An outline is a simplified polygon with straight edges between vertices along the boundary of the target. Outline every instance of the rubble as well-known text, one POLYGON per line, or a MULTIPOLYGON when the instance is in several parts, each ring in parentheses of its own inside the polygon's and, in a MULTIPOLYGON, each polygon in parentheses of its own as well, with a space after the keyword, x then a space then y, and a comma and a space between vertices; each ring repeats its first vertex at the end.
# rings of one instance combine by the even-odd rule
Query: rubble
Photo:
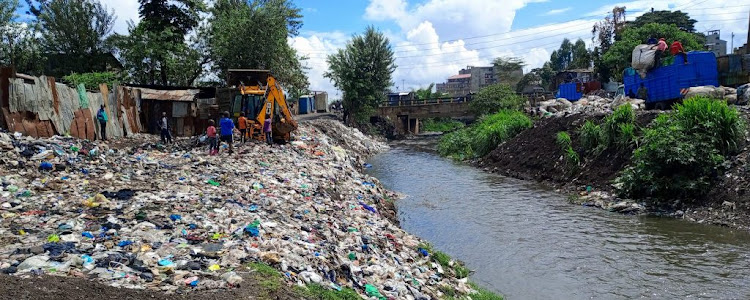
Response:
POLYGON ((106 144, 56 136, 42 140, 0 132, 0 177, 2 188, 0 192, 0 268, 5 273, 23 277, 44 274, 92 278, 113 286, 170 292, 234 287, 243 283, 237 272, 248 262, 264 262, 281 271, 290 284, 318 283, 336 289, 349 286, 364 295, 403 299, 435 298, 442 294, 437 288, 446 285, 461 291, 472 291, 465 281, 439 271, 431 259, 418 251, 419 239, 405 232, 385 216, 388 205, 397 195, 382 188, 377 179, 363 173, 364 157, 387 148, 385 144, 332 120, 317 120, 302 124, 291 144, 269 146, 262 143, 249 143, 237 148, 235 154, 208 155, 205 147, 154 146, 154 137, 138 137, 130 142, 136 146, 117 148, 106 144), (40 162, 48 162, 52 168, 39 168, 40 162))
POLYGON ((615 99, 601 97, 597 95, 587 95, 576 101, 572 102, 562 98, 554 99, 540 102, 538 107, 532 109, 532 114, 545 117, 562 117, 574 114, 603 114, 610 113, 615 109, 621 105, 628 104, 632 106, 634 110, 641 110, 645 109, 645 101, 640 99, 633 99, 626 97, 619 97, 615 99))
MULTIPOLYGON (((575 114, 608 114, 618 107, 625 104, 631 105, 634 110, 646 110, 645 101, 641 99, 635 99, 624 96, 618 96, 613 99, 604 97, 594 94, 584 96, 580 99, 576 101, 571 101, 561 98, 544 101, 539 102, 537 107, 531 108, 531 114, 544 117, 562 117, 575 114)), ((683 98, 689 98, 695 96, 704 96, 727 101, 730 104, 745 105, 750 97, 750 86, 739 90, 744 93, 738 96, 738 90, 730 87, 699 86, 689 88, 683 98)))

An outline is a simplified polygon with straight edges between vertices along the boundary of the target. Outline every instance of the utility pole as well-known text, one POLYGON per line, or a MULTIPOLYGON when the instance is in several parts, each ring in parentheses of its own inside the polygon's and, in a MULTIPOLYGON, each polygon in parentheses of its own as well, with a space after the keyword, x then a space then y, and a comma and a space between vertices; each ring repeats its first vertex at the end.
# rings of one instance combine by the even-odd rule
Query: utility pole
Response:
POLYGON ((406 90, 405 89, 405 82, 404 84, 405 80, 403 78, 402 80, 402 87, 401 85, 402 89, 406 90))
POLYGON ((732 31, 731 36, 731 43, 730 54, 734 54, 734 34, 732 31))

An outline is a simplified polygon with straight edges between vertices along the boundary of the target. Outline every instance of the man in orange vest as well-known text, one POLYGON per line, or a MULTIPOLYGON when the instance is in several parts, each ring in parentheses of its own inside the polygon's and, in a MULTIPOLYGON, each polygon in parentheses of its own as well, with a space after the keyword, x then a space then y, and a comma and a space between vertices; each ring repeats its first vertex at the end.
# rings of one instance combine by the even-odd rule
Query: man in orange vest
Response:
POLYGON ((241 112, 238 121, 238 127, 241 134, 241 142, 245 144, 246 139, 247 129, 247 119, 244 112, 241 112))

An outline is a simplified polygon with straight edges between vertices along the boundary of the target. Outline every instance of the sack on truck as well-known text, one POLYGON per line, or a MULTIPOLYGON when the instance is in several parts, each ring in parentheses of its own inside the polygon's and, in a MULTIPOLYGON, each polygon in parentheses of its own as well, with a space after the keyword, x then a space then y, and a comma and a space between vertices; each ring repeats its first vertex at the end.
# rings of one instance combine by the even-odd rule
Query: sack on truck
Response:
POLYGON ((634 48, 632 54, 631 67, 636 70, 641 76, 641 78, 645 78, 646 72, 653 67, 656 51, 655 49, 651 49, 652 45, 639 45, 634 48))

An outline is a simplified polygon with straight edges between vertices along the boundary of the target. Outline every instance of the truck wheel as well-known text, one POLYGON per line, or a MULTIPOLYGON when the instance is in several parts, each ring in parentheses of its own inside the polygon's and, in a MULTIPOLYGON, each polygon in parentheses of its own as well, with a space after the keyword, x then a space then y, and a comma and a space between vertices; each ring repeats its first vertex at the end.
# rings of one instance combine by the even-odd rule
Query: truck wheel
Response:
POLYGON ((666 110, 667 108, 667 103, 662 101, 663 102, 658 102, 654 104, 654 108, 658 110, 666 110))
POLYGON ((645 103, 645 108, 646 110, 650 110, 654 109, 654 103, 652 102, 649 102, 645 103))

